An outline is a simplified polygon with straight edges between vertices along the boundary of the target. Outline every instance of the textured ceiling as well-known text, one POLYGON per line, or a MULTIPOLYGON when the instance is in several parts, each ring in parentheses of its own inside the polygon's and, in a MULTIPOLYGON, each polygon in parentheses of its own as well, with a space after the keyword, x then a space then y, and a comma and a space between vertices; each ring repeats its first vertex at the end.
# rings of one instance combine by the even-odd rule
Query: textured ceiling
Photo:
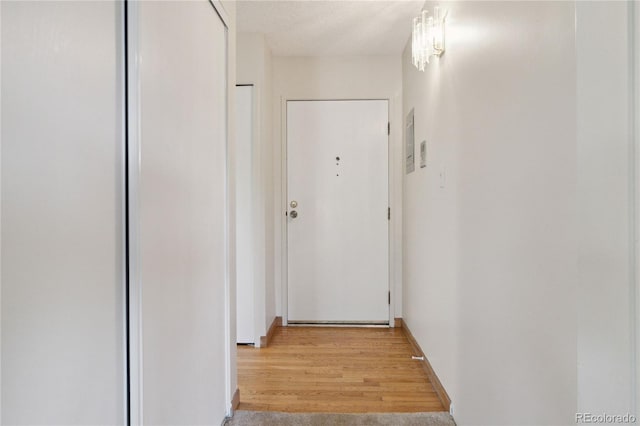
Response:
POLYGON ((420 11, 424 1, 402 0, 362 0, 358 1, 344 0, 308 0, 290 1, 284 0, 266 1, 238 0, 237 5, 237 19, 238 31, 263 33, 275 56, 330 56, 353 55, 395 55, 401 53, 410 35, 412 20, 420 11))

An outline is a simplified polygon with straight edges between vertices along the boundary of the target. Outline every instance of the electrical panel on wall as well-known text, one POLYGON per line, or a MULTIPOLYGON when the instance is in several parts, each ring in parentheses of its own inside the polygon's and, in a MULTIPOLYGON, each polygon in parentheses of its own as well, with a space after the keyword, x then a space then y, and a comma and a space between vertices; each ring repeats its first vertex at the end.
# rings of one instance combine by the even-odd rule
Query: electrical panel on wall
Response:
POLYGON ((412 173, 415 169, 415 160, 414 155, 415 151, 414 142, 414 109, 411 109, 406 119, 405 146, 405 160, 406 174, 412 173))

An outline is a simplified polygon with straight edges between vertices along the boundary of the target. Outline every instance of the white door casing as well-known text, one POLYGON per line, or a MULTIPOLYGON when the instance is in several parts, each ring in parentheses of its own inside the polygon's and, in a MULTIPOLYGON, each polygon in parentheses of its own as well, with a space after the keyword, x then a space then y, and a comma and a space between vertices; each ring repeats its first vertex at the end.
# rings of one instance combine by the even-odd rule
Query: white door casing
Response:
POLYGON ((388 154, 388 100, 348 100, 344 101, 287 101, 287 180, 288 322, 372 323, 388 325, 389 317, 388 293, 389 289, 388 154))

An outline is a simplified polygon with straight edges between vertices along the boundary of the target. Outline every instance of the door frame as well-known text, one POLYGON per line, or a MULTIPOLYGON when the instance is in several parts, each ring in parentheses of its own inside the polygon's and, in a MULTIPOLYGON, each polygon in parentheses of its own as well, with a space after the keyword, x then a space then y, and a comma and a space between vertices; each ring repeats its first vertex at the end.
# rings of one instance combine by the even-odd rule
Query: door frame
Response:
MULTIPOLYGON (((288 203, 287 137, 287 106, 289 101, 387 101, 387 119, 391 126, 392 110, 395 106, 392 99, 385 97, 356 98, 352 97, 338 98, 333 97, 325 98, 316 98, 292 97, 282 96, 281 101, 281 142, 280 146, 281 150, 281 179, 280 186, 281 202, 277 213, 280 218, 281 232, 281 249, 280 253, 281 273, 281 304, 282 326, 288 326, 288 235, 287 221, 288 203)), ((402 211, 395 203, 396 199, 392 176, 398 171, 393 158, 392 132, 389 132, 387 142, 387 159, 388 165, 387 178, 388 204, 391 209, 391 217, 388 223, 388 290, 390 294, 390 300, 388 312, 389 327, 395 327, 395 298, 396 289, 400 286, 395 280, 397 264, 393 260, 398 258, 396 247, 394 243, 399 236, 395 230, 398 215, 393 213, 402 211)))

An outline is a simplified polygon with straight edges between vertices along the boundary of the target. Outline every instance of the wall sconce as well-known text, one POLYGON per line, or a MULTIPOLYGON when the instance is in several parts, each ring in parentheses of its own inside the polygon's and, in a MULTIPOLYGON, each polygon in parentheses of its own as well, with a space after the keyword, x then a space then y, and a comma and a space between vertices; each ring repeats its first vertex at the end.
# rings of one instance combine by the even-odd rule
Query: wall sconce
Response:
POLYGON ((412 63, 418 70, 423 71, 431 56, 441 56, 445 49, 445 25, 444 23, 447 12, 440 13, 440 9, 437 5, 434 9, 433 16, 428 16, 428 11, 423 10, 420 15, 413 19, 412 44, 412 63))

